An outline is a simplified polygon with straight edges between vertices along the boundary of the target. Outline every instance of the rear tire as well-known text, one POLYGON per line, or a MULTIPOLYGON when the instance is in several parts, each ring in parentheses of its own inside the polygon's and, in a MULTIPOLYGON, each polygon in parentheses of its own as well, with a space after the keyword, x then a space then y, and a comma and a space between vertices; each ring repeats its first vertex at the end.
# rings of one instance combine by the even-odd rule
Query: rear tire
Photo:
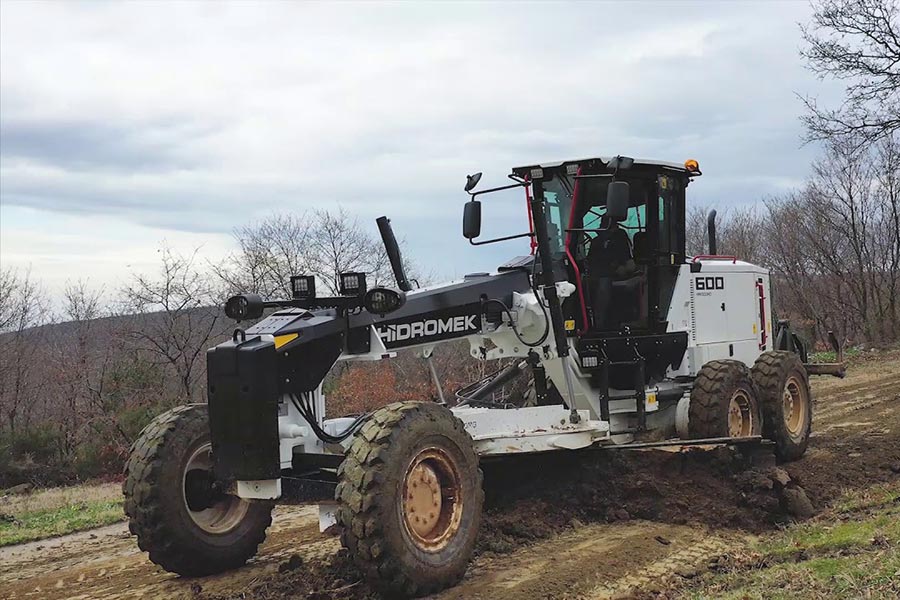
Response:
POLYGON ((783 461, 793 461, 803 456, 808 445, 812 421, 812 404, 807 372, 799 356, 795 353, 784 351, 768 351, 759 356, 752 370, 753 379, 760 392, 760 397, 763 413, 763 435, 776 443, 776 456, 783 461))
POLYGON ((147 426, 133 445, 126 466, 123 487, 125 512, 129 519, 129 529, 138 539, 139 548, 149 554, 150 560, 168 571, 187 576, 202 576, 221 572, 240 566, 256 553, 258 546, 265 538, 267 528, 271 523, 272 502, 249 501, 217 492, 211 486, 211 456, 207 405, 195 404, 177 407, 160 415, 147 426))
POLYGON ((762 423, 757 390, 752 380, 750 370, 743 363, 733 360, 715 360, 709 362, 702 367, 694 382, 690 397, 688 429, 692 439, 727 437, 743 437, 760 435, 762 423))
POLYGON ((370 582, 387 597, 406 597, 428 594, 456 584, 464 575, 473 551, 480 524, 483 499, 482 476, 472 441, 459 420, 447 409, 434 403, 407 402, 391 404, 375 412, 356 435, 338 471, 338 485, 335 492, 338 503, 337 521, 342 528, 341 541, 370 582))

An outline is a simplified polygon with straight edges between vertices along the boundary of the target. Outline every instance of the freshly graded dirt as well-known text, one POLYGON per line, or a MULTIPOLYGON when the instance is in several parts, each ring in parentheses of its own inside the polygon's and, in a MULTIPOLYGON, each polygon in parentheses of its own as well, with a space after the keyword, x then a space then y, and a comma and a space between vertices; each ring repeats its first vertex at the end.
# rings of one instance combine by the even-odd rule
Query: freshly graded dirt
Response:
MULTIPOLYGON (((813 379, 814 414, 813 435, 806 457, 781 469, 725 449, 708 451, 596 451, 484 463, 487 498, 486 513, 474 561, 462 583, 437 597, 494 599, 623 598, 665 585, 667 580, 694 576, 725 551, 802 513, 796 499, 802 496, 811 512, 821 510, 848 488, 861 488, 900 478, 900 350, 857 359, 845 380, 813 379)), ((356 600, 376 597, 363 582, 334 537, 319 535, 315 507, 279 506, 270 535, 257 557, 241 570, 207 578, 185 579, 166 573, 148 561, 122 526, 0 550, 0 598, 98 598, 283 599, 356 600)))

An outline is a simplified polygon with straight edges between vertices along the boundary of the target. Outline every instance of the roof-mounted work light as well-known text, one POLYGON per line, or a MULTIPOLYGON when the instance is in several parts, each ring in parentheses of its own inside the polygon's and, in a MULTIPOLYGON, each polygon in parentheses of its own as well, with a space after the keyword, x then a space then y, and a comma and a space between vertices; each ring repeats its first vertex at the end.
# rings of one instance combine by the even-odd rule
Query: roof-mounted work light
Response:
POLYGON ((367 287, 365 273, 357 272, 347 272, 339 274, 339 291, 342 296, 347 296, 356 297, 365 294, 367 287))
POLYGON ((311 275, 299 275, 297 276, 292 276, 290 279, 292 294, 294 299, 304 300, 315 299, 315 277, 311 275))

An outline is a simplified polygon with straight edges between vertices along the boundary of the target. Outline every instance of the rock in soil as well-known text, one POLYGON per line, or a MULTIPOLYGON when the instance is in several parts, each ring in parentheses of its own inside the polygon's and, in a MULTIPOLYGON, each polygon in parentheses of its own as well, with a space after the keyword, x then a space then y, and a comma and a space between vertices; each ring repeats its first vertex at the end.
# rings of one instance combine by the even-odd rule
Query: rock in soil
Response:
POLYGON ((785 488, 782 492, 782 499, 784 503, 786 511, 791 515, 798 519, 803 520, 811 517, 815 514, 815 510, 812 505, 803 488, 796 487, 785 488))
POLYGON ((778 468, 774 468, 770 473, 770 477, 772 481, 782 488, 787 487, 791 481, 791 477, 784 469, 778 468))
POLYGON ((31 492, 34 486, 30 483, 21 483, 23 484, 16 485, 5 490, 5 494, 14 495, 26 494, 31 492))
POLYGON ((297 554, 292 554, 289 559, 289 560, 279 565, 279 572, 284 573, 296 570, 303 565, 303 560, 301 556, 297 554))

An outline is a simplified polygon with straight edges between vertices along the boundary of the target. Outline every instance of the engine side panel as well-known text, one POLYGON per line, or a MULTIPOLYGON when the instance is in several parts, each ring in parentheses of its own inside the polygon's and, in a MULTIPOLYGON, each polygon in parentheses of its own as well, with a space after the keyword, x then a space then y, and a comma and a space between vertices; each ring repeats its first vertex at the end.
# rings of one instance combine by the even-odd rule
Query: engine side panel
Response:
POLYGON ((692 272, 690 265, 683 265, 680 269, 668 315, 669 331, 688 331, 688 360, 684 361, 679 369, 670 372, 669 376, 694 376, 705 363, 717 359, 735 359, 751 366, 762 351, 771 347, 771 312, 769 296, 769 275, 767 270, 745 262, 716 260, 702 263, 700 272, 692 272))

